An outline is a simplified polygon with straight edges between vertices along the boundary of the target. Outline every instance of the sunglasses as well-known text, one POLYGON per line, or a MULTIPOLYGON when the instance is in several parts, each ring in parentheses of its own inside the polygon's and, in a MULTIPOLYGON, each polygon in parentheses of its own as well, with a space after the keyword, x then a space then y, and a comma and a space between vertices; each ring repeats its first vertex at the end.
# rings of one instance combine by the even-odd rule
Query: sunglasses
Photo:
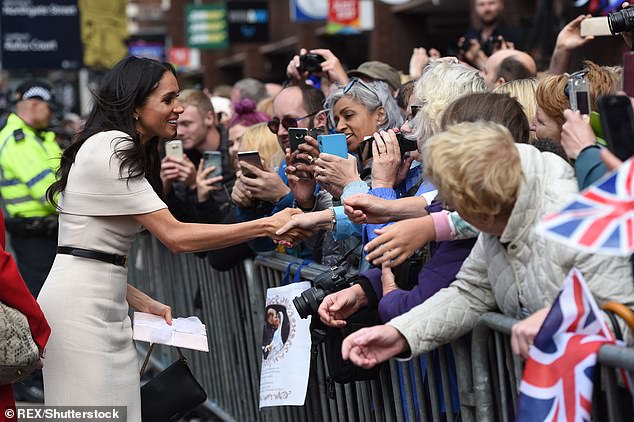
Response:
POLYGON ((343 94, 346 95, 351 90, 353 86, 357 83, 363 87, 367 90, 373 93, 377 99, 380 104, 382 102, 381 101, 376 91, 366 84, 362 79, 358 78, 355 77, 350 80, 343 90, 343 94))
POLYGON ((302 120, 313 116, 319 113, 321 110, 312 113, 298 118, 285 117, 280 120, 279 118, 275 117, 268 121, 267 126, 273 134, 277 134, 280 126, 280 124, 286 129, 298 127, 298 122, 302 120))
POLYGON ((415 118, 418 112, 422 107, 421 105, 412 105, 410 106, 411 114, 411 119, 415 118))

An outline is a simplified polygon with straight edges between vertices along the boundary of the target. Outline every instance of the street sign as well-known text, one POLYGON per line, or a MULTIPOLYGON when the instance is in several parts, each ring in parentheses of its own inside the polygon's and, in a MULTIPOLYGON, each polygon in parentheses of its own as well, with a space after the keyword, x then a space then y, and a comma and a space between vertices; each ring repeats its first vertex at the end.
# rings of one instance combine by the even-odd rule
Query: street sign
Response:
POLYGON ((0 33, 2 57, 2 65, 4 69, 79 69, 82 65, 82 45, 80 36, 79 15, 77 0, 2 0, 0 14, 0 33))
POLYGON ((220 4, 186 5, 186 38, 187 44, 190 48, 213 49, 222 49, 228 47, 228 38, 225 6, 220 4))
POLYGON ((269 40, 269 13, 267 3, 262 1, 240 1, 227 2, 227 19, 229 31, 229 38, 231 43, 266 42, 269 40))

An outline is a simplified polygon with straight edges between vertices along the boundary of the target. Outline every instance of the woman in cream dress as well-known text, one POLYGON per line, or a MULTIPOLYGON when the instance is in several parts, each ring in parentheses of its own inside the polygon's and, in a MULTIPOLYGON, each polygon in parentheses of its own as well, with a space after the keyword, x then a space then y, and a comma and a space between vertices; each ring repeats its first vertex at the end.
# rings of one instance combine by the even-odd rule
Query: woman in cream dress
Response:
MULTIPOLYGON (((104 78, 85 126, 75 143, 64 152, 58 174, 59 180, 49 189, 49 201, 59 196, 60 221, 58 254, 38 299, 53 331, 45 355, 44 381, 46 405, 127 406, 128 422, 141 421, 139 369, 127 307, 162 316, 171 324, 171 310, 128 284, 125 257, 136 234, 144 227, 175 253, 220 248, 261 236, 271 236, 296 211, 288 210, 268 218, 234 225, 183 224, 174 219, 157 193, 162 191, 159 173, 160 161, 157 146, 159 141, 176 137, 176 120, 183 109, 178 100, 178 85, 171 65, 130 56, 117 64, 104 78)), ((298 233, 283 240, 291 243, 304 233, 298 233)))

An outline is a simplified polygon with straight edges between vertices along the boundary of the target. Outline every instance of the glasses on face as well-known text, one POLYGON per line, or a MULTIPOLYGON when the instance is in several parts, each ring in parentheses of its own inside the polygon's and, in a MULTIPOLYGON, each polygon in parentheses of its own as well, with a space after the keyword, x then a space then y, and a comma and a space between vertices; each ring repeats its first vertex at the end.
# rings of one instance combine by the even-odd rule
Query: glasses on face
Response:
POLYGON ((280 119, 276 117, 272 118, 266 125, 273 134, 277 134, 280 126, 280 124, 286 129, 298 127, 298 122, 302 120, 313 116, 319 113, 321 110, 309 114, 298 118, 286 117, 280 119))
POLYGON ((416 116, 418 112, 422 107, 421 105, 412 105, 410 106, 411 114, 411 119, 414 119, 416 116))
POLYGON ((366 84, 362 79, 358 78, 354 77, 356 78, 352 78, 344 88, 343 93, 344 95, 348 94, 348 93, 356 83, 358 83, 367 90, 373 93, 374 95, 377 99, 380 104, 382 102, 381 101, 376 91, 366 84))

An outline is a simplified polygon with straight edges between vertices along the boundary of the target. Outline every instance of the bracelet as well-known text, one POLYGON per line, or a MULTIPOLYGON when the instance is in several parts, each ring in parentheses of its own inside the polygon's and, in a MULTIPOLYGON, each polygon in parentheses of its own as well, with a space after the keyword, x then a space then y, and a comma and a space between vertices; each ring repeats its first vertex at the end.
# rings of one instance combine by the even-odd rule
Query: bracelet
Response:
POLYGON ((328 208, 331 212, 331 217, 329 231, 333 232, 334 230, 335 232, 337 222, 336 213, 333 207, 328 208))

